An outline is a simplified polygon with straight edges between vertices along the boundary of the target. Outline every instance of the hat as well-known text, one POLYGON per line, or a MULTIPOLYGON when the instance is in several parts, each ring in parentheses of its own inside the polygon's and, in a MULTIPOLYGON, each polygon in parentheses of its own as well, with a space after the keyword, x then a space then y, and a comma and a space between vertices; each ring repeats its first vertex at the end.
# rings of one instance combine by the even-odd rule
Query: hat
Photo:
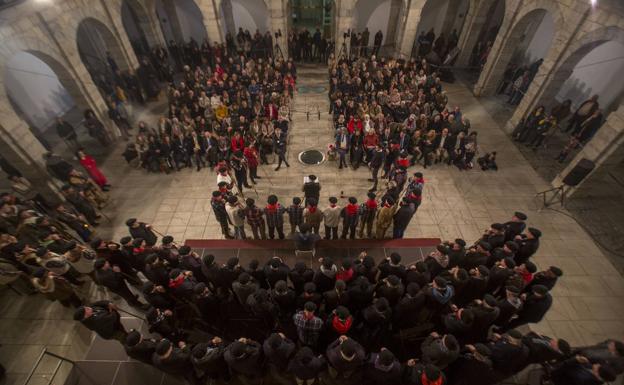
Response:
POLYGON ((220 191, 213 191, 212 196, 212 197, 216 197, 215 198, 220 196, 222 195, 220 191))
POLYGON ((348 201, 351 204, 355 204, 357 203, 357 199, 354 197, 350 197, 349 196, 348 201))
POLYGON ((527 220, 527 215, 521 212, 517 211, 514 214, 514 216, 523 221, 527 220))
POLYGON ((306 201, 308 201, 308 205, 312 206, 316 206, 318 203, 317 199, 313 198, 311 198, 306 201))
POLYGON ((537 267, 534 263, 530 261, 526 261, 524 264, 526 270, 530 273, 534 273, 537 271, 537 267))
POLYGON ((199 359, 205 356, 207 352, 209 347, 209 343, 199 343, 193 347, 192 354, 194 358, 199 359))
POLYGON ((479 265, 477 268, 478 272, 479 270, 480 275, 486 276, 489 275, 490 272, 486 265, 479 265))
POLYGON ((202 257, 202 261, 205 265, 209 266, 213 264, 215 256, 211 254, 207 254, 202 257))
POLYGON ((85 310, 84 306, 79 306, 81 307, 77 308, 75 312, 74 311, 73 319, 77 321, 85 319, 84 318, 85 314, 85 310))
POLYGON ((323 260, 322 265, 324 268, 331 269, 333 265, 333 259, 329 257, 325 257, 323 260))
POLYGON ((568 356, 571 354, 571 348, 569 344, 566 340, 562 339, 558 339, 557 344, 558 349, 563 353, 563 355, 567 357, 568 356))
POLYGON ((316 311, 317 306, 316 305, 314 302, 309 301, 305 303, 304 308, 305 311, 312 312, 316 311))
POLYGON ((495 307, 497 305, 497 301, 495 297, 490 294, 485 294, 483 300, 487 305, 491 307, 495 307))
POLYGON ((301 199, 298 197, 294 197, 292 201, 294 205, 295 204, 297 205, 301 203, 301 199))
POLYGON ((455 243, 461 245, 463 247, 467 246, 466 245, 466 242, 462 239, 455 239, 455 243))
POLYGON ((278 201, 278 199, 276 195, 270 195, 267 199, 267 203, 270 204, 276 204, 278 201))
POLYGON ((154 289, 155 286, 153 282, 149 281, 148 281, 146 282, 145 282, 142 288, 142 292, 145 294, 147 294, 151 293, 154 289))
POLYGON ((491 226, 493 229, 501 231, 505 229, 505 226, 503 224, 499 223, 493 223, 491 226))
POLYGON ((243 356, 245 353, 246 348, 244 343, 243 343, 239 341, 234 341, 230 346, 230 351, 235 358, 239 358, 243 356))
MULTIPOLYGON (((282 280, 280 280, 275 283, 275 290, 282 292, 287 290, 288 288, 286 281, 282 280)), ((241 276, 244 274, 246 274, 247 273, 242 273, 241 276)), ((239 277, 240 280, 240 275, 239 277)))
POLYGON ((338 200, 336 197, 330 197, 329 200, 330 203, 335 204, 339 201, 338 200))
POLYGON ((247 198, 245 202, 247 206, 251 207, 252 206, 255 204, 255 200, 251 198, 247 198))
POLYGON ((168 244, 173 242, 174 241, 174 237, 169 235, 165 235, 162 239, 162 243, 164 244, 168 244))
POLYGON ((379 354, 379 363, 385 366, 389 366, 390 365, 394 362, 395 358, 392 352, 387 349, 383 349, 379 354))
POLYGON ((484 241, 479 241, 478 244, 481 248, 487 251, 490 251, 492 248, 490 244, 488 242, 484 241))
POLYGON ((45 255, 48 251, 46 247, 38 247, 36 250, 36 256, 41 257, 45 255))
POLYGON ((515 339, 521 339, 522 337, 522 333, 515 329, 509 329, 506 334, 511 337, 515 339))
POLYGON ((137 331, 133 330, 128 333, 128 334, 125 341, 126 346, 130 347, 134 346, 139 343, 141 338, 141 334, 137 331))
POLYGON ((226 263, 226 266, 230 268, 233 268, 239 264, 239 259, 236 257, 232 257, 228 259, 226 263))
POLYGON ((386 311, 389 307, 389 303, 387 299, 383 297, 379 297, 375 302, 374 305, 377 310, 381 312, 386 311))
POLYGON ((555 275, 558 277, 562 276, 563 272, 561 269, 555 266, 550 266, 549 270, 555 275))
POLYGON ((350 315, 349 309, 343 306, 338 306, 336 309, 336 315, 342 320, 343 320, 347 319, 350 315))
POLYGON ((299 225, 299 229, 301 233, 305 233, 310 231, 311 230, 311 226, 310 225, 306 223, 303 223, 299 225))
POLYGON ((125 222, 127 226, 131 226, 137 222, 137 219, 135 218, 131 218, 129 219, 125 222))
POLYGON ((308 282, 304 284, 304 292, 308 293, 312 293, 316 291, 316 285, 312 282, 308 282))
POLYGON ((438 276, 434 279, 435 284, 440 288, 446 288, 447 284, 448 284, 447 280, 442 277, 438 276))
POLYGON ((346 290, 346 282, 343 280, 338 279, 335 283, 335 288, 342 291, 345 290, 346 290))
POLYGON ((246 284, 251 280, 251 276, 248 273, 244 272, 239 275, 238 280, 241 284, 246 284))
POLYGON ((374 199, 376 198, 376 194, 373 192, 369 192, 367 195, 368 198, 370 199, 374 199))
POLYGON ((516 294, 520 294, 521 291, 520 290, 517 286, 509 285, 508 285, 504 288, 511 293, 516 294))
POLYGON ((198 282, 193 288, 193 292, 198 295, 203 293, 204 292, 206 288, 206 284, 202 282, 198 282))
POLYGON ((541 296, 543 296, 547 294, 548 293, 548 289, 546 286, 538 284, 539 285, 535 285, 531 288, 532 292, 541 296))
POLYGON ((172 345, 170 341, 167 338, 163 339, 157 344, 155 352, 159 355, 163 355, 168 352, 172 345))
POLYGON ((437 251, 444 254, 447 254, 448 250, 445 244, 438 244, 436 247, 437 251))
POLYGON ((128 236, 123 236, 119 241, 120 244, 125 245, 132 241, 132 237, 128 236))
POLYGON ((144 261, 146 265, 150 265, 154 263, 158 260, 159 256, 153 252, 146 257, 144 261))
POLYGON ((390 254, 390 259, 393 264, 399 264, 401 261, 401 255, 398 253, 394 252, 390 254))
POLYGON ((533 237, 537 238, 541 237, 542 233, 541 231, 535 228, 531 227, 529 229, 528 227, 529 234, 530 232, 533 236, 533 237))
POLYGON ((340 346, 341 352, 347 357, 351 357, 355 355, 356 353, 356 346, 354 341, 350 339, 346 339, 340 346))
POLYGON ((479 343, 475 343, 474 346, 476 350, 479 354, 483 356, 487 356, 491 355, 491 350, 485 344, 479 343))
MULTIPOLYGON (((218 183, 218 187, 224 187, 228 185, 228 183, 224 181, 222 181, 218 183)), ((219 196, 213 193, 213 196, 215 197, 219 196)), ((221 195, 223 194, 218 194, 221 195)))
POLYGON ((515 268, 516 264, 514 259, 510 257, 507 257, 502 260, 504 261, 507 268, 511 269, 515 268))
POLYGON ((505 246, 513 252, 517 252, 518 248, 518 244, 515 242, 510 240, 510 241, 505 242, 505 246))
POLYGON ((388 282, 393 286, 396 286, 400 284, 401 283, 400 278, 395 275, 391 275, 387 277, 388 282))
POLYGON ((270 260, 269 264, 271 267, 276 269, 280 267, 281 263, 280 259, 276 257, 274 257, 270 260))
POLYGON ((417 172, 413 174, 415 175, 414 176, 418 177, 416 178, 421 178, 423 177, 423 173, 421 172, 417 172))
POLYGON ((277 349, 282 343, 282 337, 277 333, 273 333, 268 337, 267 341, 268 345, 274 349, 277 349))

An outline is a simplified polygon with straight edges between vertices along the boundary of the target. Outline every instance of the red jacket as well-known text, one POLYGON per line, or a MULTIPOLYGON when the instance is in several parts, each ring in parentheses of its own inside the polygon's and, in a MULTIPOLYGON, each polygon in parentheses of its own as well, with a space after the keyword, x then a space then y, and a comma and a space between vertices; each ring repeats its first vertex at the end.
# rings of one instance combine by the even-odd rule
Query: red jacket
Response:
POLYGON ((231 142, 231 150, 234 152, 239 151, 243 151, 243 150, 245 147, 245 145, 243 137, 241 135, 238 140, 234 137, 232 137, 231 142))
POLYGON ((257 152, 256 150, 249 147, 246 147, 243 153, 246 159, 249 166, 250 167, 257 167, 258 165, 257 152))

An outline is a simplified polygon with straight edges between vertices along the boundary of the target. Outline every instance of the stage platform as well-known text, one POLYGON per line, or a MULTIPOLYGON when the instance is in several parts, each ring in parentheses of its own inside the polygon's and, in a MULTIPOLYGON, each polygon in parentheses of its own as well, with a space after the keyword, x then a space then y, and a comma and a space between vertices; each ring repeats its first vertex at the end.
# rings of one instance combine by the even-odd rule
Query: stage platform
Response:
MULTIPOLYGON (((373 239, 337 240, 321 240, 317 242, 315 256, 312 261, 308 261, 314 266, 318 264, 317 260, 321 257, 331 257, 336 261, 346 257, 351 258, 357 258, 361 252, 365 251, 379 262, 394 252, 398 252, 402 257, 403 264, 409 264, 422 260, 427 255, 442 241, 438 238, 418 238, 414 239, 389 239, 377 240, 373 239)), ((257 259, 261 265, 274 256, 282 258, 287 264, 291 265, 298 260, 295 254, 295 243, 291 240, 192 240, 186 240, 185 244, 189 246, 201 256, 208 254, 214 255, 217 262, 224 263, 231 257, 238 257, 243 266, 253 259, 257 259)))

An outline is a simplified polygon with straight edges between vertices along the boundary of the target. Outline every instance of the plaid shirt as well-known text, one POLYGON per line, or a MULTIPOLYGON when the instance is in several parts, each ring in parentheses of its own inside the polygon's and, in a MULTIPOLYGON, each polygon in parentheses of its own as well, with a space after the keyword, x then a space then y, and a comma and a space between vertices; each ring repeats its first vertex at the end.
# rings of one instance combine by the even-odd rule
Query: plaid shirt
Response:
POLYGON ((283 215, 287 209, 278 204, 275 211, 271 211, 266 207, 264 208, 264 212, 266 219, 267 225, 270 227, 276 227, 283 226, 283 215))
POLYGON ((299 340, 304 344, 312 346, 316 344, 323 326, 323 321, 318 317, 314 316, 312 319, 306 320, 304 316, 304 312, 300 311, 293 316, 293 321, 297 328, 297 332, 299 340))
POLYGON ((264 221, 263 216, 262 218, 263 212, 263 211, 257 207, 255 206, 253 207, 247 207, 244 209, 244 213, 248 223, 253 226, 257 226, 261 225, 264 221))
POLYGON ((211 200, 211 205, 215 215, 216 219, 220 222, 228 222, 228 216, 225 208, 225 204, 223 200, 218 201, 213 198, 211 200))
POLYGON ((303 215, 304 207, 295 205, 291 205, 287 210, 288 216, 289 214, 289 219, 290 223, 294 225, 298 225, 302 223, 303 221, 303 215))

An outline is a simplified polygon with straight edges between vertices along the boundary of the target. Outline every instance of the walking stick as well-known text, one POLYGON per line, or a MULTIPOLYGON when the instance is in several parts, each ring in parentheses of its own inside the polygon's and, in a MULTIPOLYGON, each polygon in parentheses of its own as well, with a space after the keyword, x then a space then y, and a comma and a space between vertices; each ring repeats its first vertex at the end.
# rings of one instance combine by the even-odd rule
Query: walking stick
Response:
POLYGON ((230 173, 229 169, 227 172, 230 177, 232 180, 234 185, 240 196, 244 199, 245 199, 245 197, 241 189, 239 188, 236 177, 230 173))
POLYGON ((271 185, 271 186, 275 186, 274 185, 271 180, 270 177, 269 178, 267 171, 262 168, 260 169, 264 172, 265 176, 271 185))

